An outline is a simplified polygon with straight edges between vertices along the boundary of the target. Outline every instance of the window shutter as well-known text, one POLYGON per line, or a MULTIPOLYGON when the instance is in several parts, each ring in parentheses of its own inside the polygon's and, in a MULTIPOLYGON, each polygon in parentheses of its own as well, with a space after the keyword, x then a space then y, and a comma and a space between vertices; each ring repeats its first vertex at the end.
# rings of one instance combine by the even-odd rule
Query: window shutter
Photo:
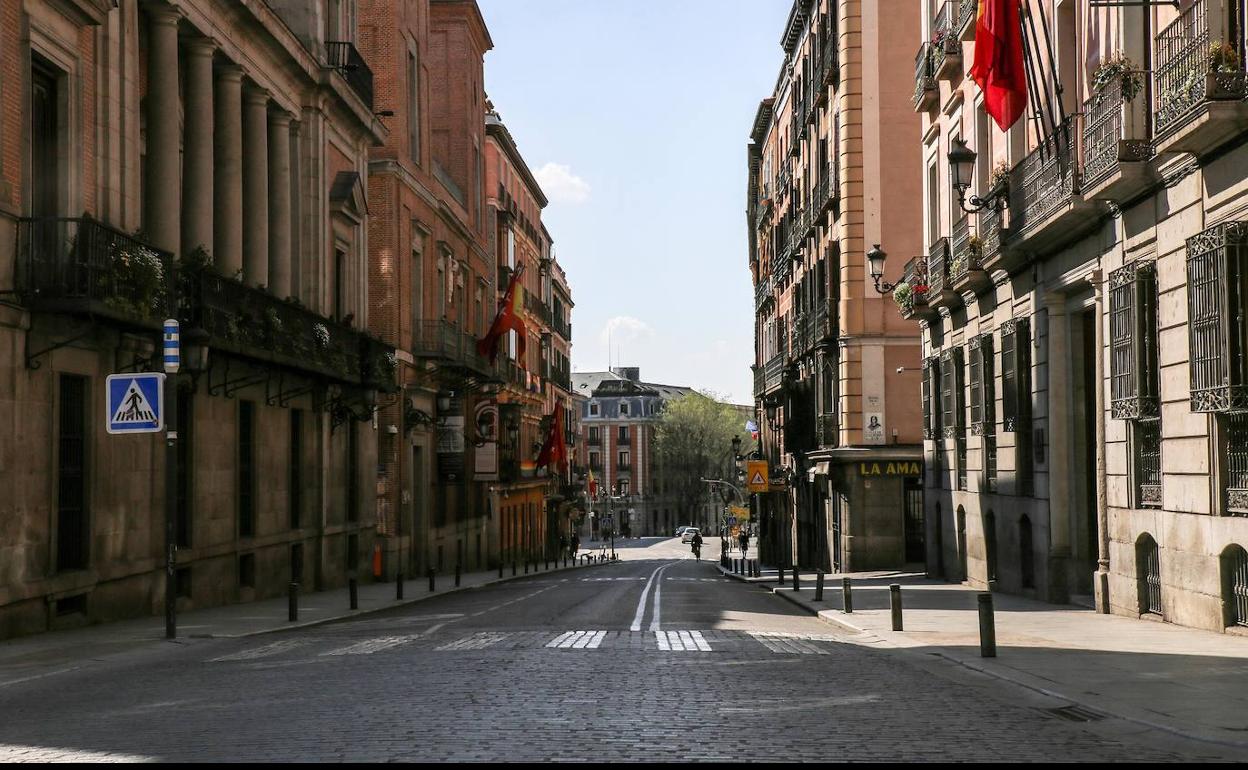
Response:
POLYGON ((965 355, 962 346, 953 350, 953 366, 955 373, 955 413, 954 417, 955 435, 964 436, 966 428, 966 412, 965 355))
POLYGON ((1115 419, 1146 419, 1158 416, 1157 384, 1157 345, 1156 306, 1157 302, 1155 264, 1150 261, 1136 261, 1112 272, 1110 276, 1110 348, 1111 414, 1115 419))
POLYGON ((991 334, 984 334, 971 339, 972 383, 972 405, 971 428, 974 435, 993 435, 995 389, 994 385, 993 348, 991 334))
POLYGON ((1190 407, 1193 412, 1219 412, 1228 413, 1248 411, 1248 360, 1244 357, 1248 346, 1248 319, 1243 318, 1248 300, 1245 296, 1248 283, 1248 222, 1229 222, 1215 226, 1187 240, 1187 285, 1190 361, 1190 407))
POLYGON ((1018 401, 1017 396, 1017 355, 1016 351, 1017 339, 1016 321, 1011 320, 1003 324, 1001 332, 1002 389, 1003 402, 1002 415, 1002 432, 1014 432, 1017 420, 1018 401))
POLYGON ((956 370, 955 361, 952 350, 947 350, 941 354, 940 364, 941 398, 941 425, 944 436, 949 437, 956 435, 955 413, 957 400, 955 390, 955 380, 956 370))
POLYGON ((939 369, 939 359, 935 356, 924 359, 923 364, 922 392, 923 412, 923 431, 925 439, 936 439, 939 424, 938 413, 939 409, 933 403, 939 389, 938 373, 939 369))

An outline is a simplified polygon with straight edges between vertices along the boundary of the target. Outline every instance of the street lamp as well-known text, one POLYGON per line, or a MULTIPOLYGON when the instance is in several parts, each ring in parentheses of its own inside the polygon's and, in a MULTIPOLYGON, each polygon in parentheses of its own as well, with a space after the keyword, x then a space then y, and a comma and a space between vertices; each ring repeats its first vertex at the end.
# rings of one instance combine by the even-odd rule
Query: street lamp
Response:
POLYGON ((734 461, 738 461, 741 459, 740 450, 742 441, 739 435, 734 435, 734 436, 731 442, 734 461))
POLYGON ((867 252, 866 256, 868 261, 869 269, 876 291, 881 294, 887 294, 895 289, 895 284, 883 281, 885 266, 887 255, 882 249, 880 244, 874 244, 873 248, 867 252))
POLYGON ((989 206, 995 205, 999 198, 995 196, 985 199, 973 194, 969 197, 969 207, 966 194, 972 182, 977 154, 969 148, 963 139, 955 139, 947 156, 950 172, 951 183, 957 193, 960 207, 968 213, 975 213, 989 206))

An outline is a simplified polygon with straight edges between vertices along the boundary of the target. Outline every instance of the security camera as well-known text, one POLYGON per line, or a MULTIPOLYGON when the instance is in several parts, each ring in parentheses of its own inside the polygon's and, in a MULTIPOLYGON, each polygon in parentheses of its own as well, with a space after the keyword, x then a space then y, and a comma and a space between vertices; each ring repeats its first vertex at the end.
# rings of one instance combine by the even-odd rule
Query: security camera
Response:
POLYGON ((897 367, 896 371, 899 375, 905 371, 905 367, 904 366, 901 366, 897 367))

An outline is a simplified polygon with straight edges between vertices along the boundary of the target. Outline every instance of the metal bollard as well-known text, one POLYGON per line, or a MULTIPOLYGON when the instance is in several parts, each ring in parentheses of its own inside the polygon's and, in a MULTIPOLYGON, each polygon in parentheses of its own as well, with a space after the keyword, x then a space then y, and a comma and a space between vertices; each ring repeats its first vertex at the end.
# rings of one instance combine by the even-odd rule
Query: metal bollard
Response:
POLYGON ((524 565, 524 574, 528 575, 529 571, 529 560, 526 558, 524 565))
POLYGON ((358 610, 358 583, 356 578, 353 577, 348 580, 349 596, 349 605, 351 610, 358 610))
POLYGON ((987 592, 977 594, 980 635, 980 649, 981 657, 996 657, 995 625, 992 594, 987 592))
POLYGON ((795 564, 792 570, 792 586, 794 592, 799 592, 800 588, 799 573, 798 568, 795 564))
POLYGON ((778 576, 778 585, 784 585, 785 580, 784 577, 784 572, 785 568, 782 566, 777 566, 778 576))
POLYGON ((818 569, 816 577, 816 583, 814 601, 818 602, 822 602, 823 598, 825 575, 822 569, 818 569))
POLYGON ((402 600, 404 597, 404 574, 402 571, 398 571, 396 575, 396 600, 402 600))
POLYGON ((299 583, 291 582, 288 587, 288 621, 293 622, 298 621, 298 603, 299 583))
POLYGON ((566 551, 563 555, 563 567, 565 570, 568 566, 568 557, 566 551))
POLYGON ((502 561, 500 560, 498 567, 498 576, 500 579, 504 577, 504 566, 502 561))
POLYGON ((455 587, 459 587, 461 583, 461 579, 462 569, 461 564, 457 562, 455 569, 454 582, 455 587))
POLYGON ((434 568, 430 567, 427 571, 428 584, 428 588, 429 592, 435 592, 435 572, 434 568))
POLYGON ((843 612, 847 614, 852 614, 853 610, 851 579, 847 577, 843 577, 842 581, 843 601, 843 612))
POLYGON ((899 584, 890 584, 889 588, 890 594, 890 602, 892 625, 892 631, 903 631, 903 626, 902 613, 901 588, 899 584))
POLYGON ((515 560, 513 558, 512 568, 511 572, 512 576, 516 576, 517 572, 517 564, 515 560))
POLYGON ((761 578, 761 566, 757 558, 753 563, 754 575, 752 575, 756 578, 761 578))

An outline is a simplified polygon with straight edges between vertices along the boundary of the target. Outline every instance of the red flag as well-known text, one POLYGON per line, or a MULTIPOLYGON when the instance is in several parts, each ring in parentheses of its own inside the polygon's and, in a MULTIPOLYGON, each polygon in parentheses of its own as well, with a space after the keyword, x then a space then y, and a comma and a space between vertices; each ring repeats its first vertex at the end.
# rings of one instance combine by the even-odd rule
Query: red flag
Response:
POLYGON ((560 471, 567 471, 567 452, 564 440, 562 400, 555 406, 548 433, 537 460, 535 468, 549 467, 553 462, 560 471))
POLYGON ((980 0, 975 37, 974 61, 969 74, 983 92, 985 109, 1003 131, 1008 130, 1024 112, 1028 91, 1027 87, 1020 16, 1020 0, 980 0))
POLYGON ((491 327, 484 338, 477 341, 477 352, 483 356, 488 356, 491 363, 496 362, 498 343, 505 331, 514 330, 518 337, 517 357, 522 367, 527 368, 525 361, 525 353, 527 346, 527 330, 518 310, 523 300, 523 287, 519 285, 519 279, 524 269, 521 264, 513 274, 491 327))

